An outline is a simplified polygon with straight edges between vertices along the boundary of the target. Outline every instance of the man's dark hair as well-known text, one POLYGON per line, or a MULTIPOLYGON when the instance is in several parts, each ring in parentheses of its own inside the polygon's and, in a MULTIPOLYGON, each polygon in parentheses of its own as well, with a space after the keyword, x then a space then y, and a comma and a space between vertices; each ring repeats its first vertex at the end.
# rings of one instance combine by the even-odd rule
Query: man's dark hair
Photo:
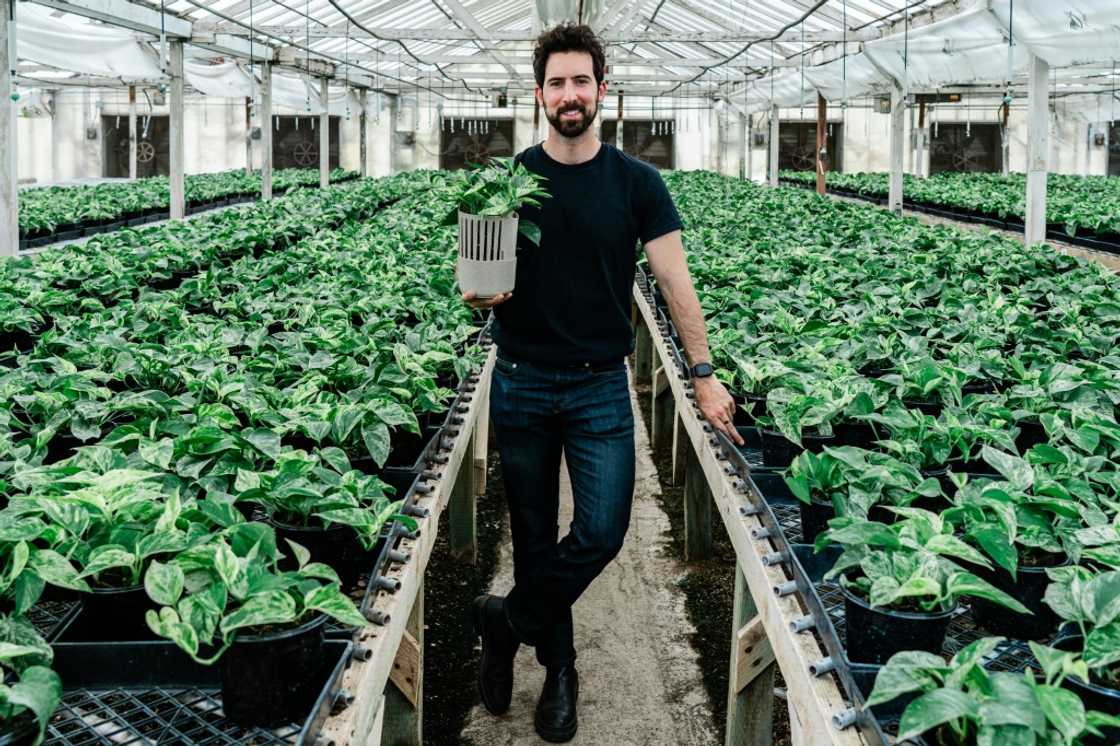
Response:
POLYGON ((547 61, 552 53, 572 52, 586 52, 591 56, 594 76, 597 84, 603 81, 605 74, 605 55, 601 41, 589 26, 567 22, 559 25, 544 32, 537 38, 533 54, 533 67, 537 85, 543 88, 547 61))

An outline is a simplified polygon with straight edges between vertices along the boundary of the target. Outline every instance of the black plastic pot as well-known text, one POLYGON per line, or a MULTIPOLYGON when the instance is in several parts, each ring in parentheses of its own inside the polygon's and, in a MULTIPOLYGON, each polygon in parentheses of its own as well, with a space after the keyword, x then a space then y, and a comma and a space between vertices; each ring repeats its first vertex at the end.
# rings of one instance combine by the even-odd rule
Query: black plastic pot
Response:
POLYGON ((953 610, 933 613, 905 612, 871 607, 869 603, 842 586, 845 603, 845 650, 849 660, 862 663, 885 664, 895 653, 906 650, 923 650, 935 654, 940 654, 953 610))
POLYGON ((34 743, 38 734, 37 722, 33 714, 28 710, 0 728, 0 746, 29 746, 34 743))
MULTIPOLYGON (((1086 710, 1094 710, 1120 717, 1120 689, 1105 686, 1091 681, 1087 682, 1072 676, 1064 678, 1062 686, 1077 694, 1081 698, 1086 710)), ((1103 738, 1087 737, 1080 741, 1086 746, 1113 746, 1120 743, 1120 728, 1102 728, 1103 738)), ((1069 634, 1056 639, 1051 646, 1057 649, 1067 651, 1080 651, 1083 646, 1083 637, 1079 634, 1069 634)))
POLYGON ((87 593, 80 593, 81 609, 73 621, 59 635, 60 641, 75 642, 107 642, 153 640, 158 638, 148 627, 145 620, 147 610, 156 608, 156 604, 149 599, 143 585, 126 588, 96 588, 87 593))
POLYGON ((860 447, 866 449, 870 449, 874 440, 876 439, 874 430, 870 424, 859 422, 841 422, 834 425, 833 429, 837 445, 860 447))
MULTIPOLYGON (((1019 565, 1014 581, 1006 570, 998 566, 990 570, 981 567, 974 570, 976 574, 999 589, 1007 593, 1031 610, 1031 615, 1018 613, 985 599, 973 598, 970 602, 974 620, 981 626, 995 634, 1022 640, 1042 640, 1050 637, 1059 626, 1059 618, 1042 599, 1049 582, 1045 566, 1025 566, 1019 565)), ((1049 566, 1053 567, 1068 564, 1068 557, 1049 566)))
POLYGON ((819 534, 828 528, 827 522, 835 516, 835 508, 831 502, 813 500, 809 504, 799 500, 802 534, 802 542, 806 544, 813 544, 819 534))
POLYGON ((766 467, 773 468, 781 468, 788 467, 793 460, 805 449, 815 453, 820 453, 826 445, 834 445, 836 440, 835 436, 827 436, 816 434, 803 433, 802 438, 803 446, 799 446, 786 438, 779 432, 762 429, 761 433, 763 462, 766 467))
POLYGON ((1016 423, 1020 430, 1019 435, 1016 437, 1015 444, 1020 454, 1024 454, 1035 445, 1048 442, 1048 437, 1041 423, 1035 419, 1024 419, 1016 423))
POLYGON ((935 417, 939 417, 943 410, 943 403, 939 401, 933 400, 904 399, 903 404, 910 409, 915 409, 925 414, 935 417))
POLYGON ((333 568, 338 574, 343 589, 354 588, 362 572, 368 570, 361 561, 364 551, 351 527, 340 524, 325 526, 300 526, 285 522, 269 515, 265 521, 275 528, 278 547, 286 556, 280 563, 280 569, 285 571, 297 569, 297 562, 285 540, 290 540, 308 549, 312 562, 322 562, 333 568))
POLYGON ((307 712, 315 700, 321 683, 317 679, 324 657, 324 643, 323 628, 327 618, 321 615, 298 627, 265 635, 238 635, 234 643, 219 660, 223 706, 226 717, 240 726, 274 726, 288 722, 307 712))

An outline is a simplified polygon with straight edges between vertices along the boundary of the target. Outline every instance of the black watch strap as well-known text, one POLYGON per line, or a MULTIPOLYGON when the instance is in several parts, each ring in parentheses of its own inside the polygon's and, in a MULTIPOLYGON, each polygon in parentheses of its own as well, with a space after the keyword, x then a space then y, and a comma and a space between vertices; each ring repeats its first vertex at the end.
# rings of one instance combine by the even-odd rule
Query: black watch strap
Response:
POLYGON ((704 378, 712 376, 714 373, 714 368, 711 363, 703 362, 692 366, 690 370, 692 378, 704 378))

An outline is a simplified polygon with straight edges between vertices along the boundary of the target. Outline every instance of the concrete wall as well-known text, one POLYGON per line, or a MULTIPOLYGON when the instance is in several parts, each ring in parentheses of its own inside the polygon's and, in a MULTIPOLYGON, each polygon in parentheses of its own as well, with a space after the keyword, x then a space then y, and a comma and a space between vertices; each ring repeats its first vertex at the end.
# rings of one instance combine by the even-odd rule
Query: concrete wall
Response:
MULTIPOLYGON (((73 88, 54 94, 54 115, 18 119, 17 157, 20 181, 41 183, 103 176, 101 116, 127 116, 127 91, 73 88), (93 139, 87 138, 87 128, 92 128, 93 139)), ((368 143, 369 173, 376 176, 389 173, 390 149, 395 150, 397 169, 438 167, 440 110, 423 98, 402 96, 395 138, 390 134, 390 98, 370 93, 368 103, 368 143)), ((698 99, 653 104, 653 115, 674 120, 675 166, 681 170, 710 169, 737 176, 744 133, 736 110, 705 108, 698 99)), ((189 95, 185 107, 185 167, 188 174, 245 167, 244 101, 189 95)), ((888 168, 889 115, 876 113, 868 100, 858 100, 844 110, 830 106, 830 121, 844 121, 843 171, 884 171, 888 168)), ((1107 173, 1107 148, 1090 144, 1090 123, 1066 116, 1052 121, 1050 170, 1061 173, 1100 174, 1107 173)), ((514 118, 515 153, 543 139, 548 128, 542 112, 540 130, 532 131, 533 99, 524 96, 503 110, 488 111, 486 107, 447 104, 441 111, 446 116, 514 118)), ((1025 170, 1027 133, 1025 101, 1017 101, 1010 114, 1010 166, 1013 171, 1025 170)), ((353 169, 359 168, 359 111, 340 121, 341 166, 353 169)), ((938 105, 935 116, 941 122, 996 121, 995 104, 984 108, 938 105)), ((765 180, 767 151, 764 145, 749 150, 750 177, 765 180)), ((652 109, 650 99, 626 97, 624 115, 648 119, 652 109)), ((781 121, 815 120, 815 107, 780 109, 781 121)), ((617 98, 612 95, 602 104, 600 120, 617 117, 617 98)), ((167 105, 150 107, 141 94, 138 104, 139 113, 167 114, 167 105)), ((767 113, 753 114, 753 130, 767 132, 767 113)), ((305 112, 276 107, 277 115, 300 115, 305 112)), ((253 165, 259 167, 261 156, 258 143, 253 153, 253 165)), ((907 170, 914 171, 913 155, 907 147, 907 170)))

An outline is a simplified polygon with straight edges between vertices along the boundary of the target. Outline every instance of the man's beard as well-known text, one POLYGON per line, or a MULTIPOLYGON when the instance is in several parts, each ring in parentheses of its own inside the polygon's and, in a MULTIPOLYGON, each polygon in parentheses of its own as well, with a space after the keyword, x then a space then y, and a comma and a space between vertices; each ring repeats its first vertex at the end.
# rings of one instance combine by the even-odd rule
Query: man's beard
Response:
POLYGON ((559 109, 553 114, 546 114, 549 121, 556 130, 563 136, 574 139, 583 134, 591 125, 597 113, 597 108, 589 112, 578 104, 573 104, 566 107, 559 109), (566 120, 561 118, 563 114, 572 111, 581 112, 581 118, 573 120, 566 120))

